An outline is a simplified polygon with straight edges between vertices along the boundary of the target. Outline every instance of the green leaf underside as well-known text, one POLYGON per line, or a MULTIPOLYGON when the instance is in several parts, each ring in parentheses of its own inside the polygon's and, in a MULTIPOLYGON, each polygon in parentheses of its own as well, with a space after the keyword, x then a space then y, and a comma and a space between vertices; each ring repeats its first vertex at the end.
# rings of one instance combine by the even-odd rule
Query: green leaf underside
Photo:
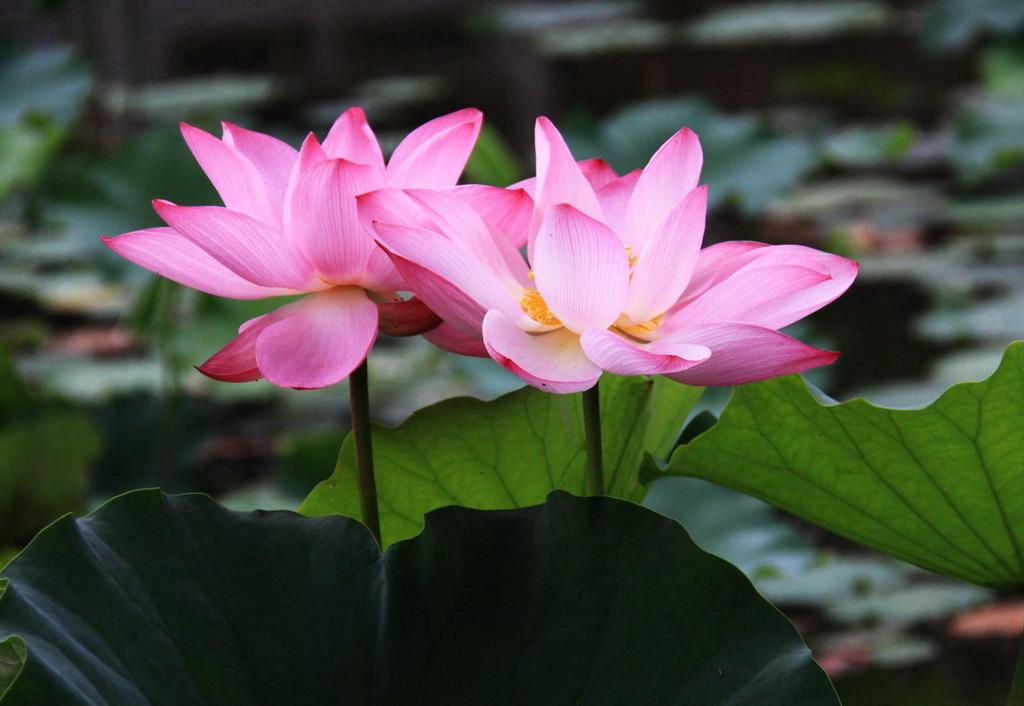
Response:
POLYGON ((1024 579, 1024 343, 1012 343, 995 373, 985 381, 955 385, 924 410, 898 410, 876 407, 860 399, 838 404, 822 402, 799 377, 791 376, 738 388, 715 427, 673 453, 668 474, 701 478, 755 496, 832 531, 896 557, 949 576, 989 587, 1021 589, 1024 579))
MULTIPOLYGON (((441 506, 458 505, 482 509, 518 508, 542 502, 550 490, 563 489, 583 495, 586 488, 582 412, 579 395, 555 395, 526 386, 487 403, 473 398, 453 398, 418 411, 396 429, 378 425, 373 428, 373 448, 384 545, 417 535, 423 526, 422 515, 441 506)), ((645 451, 658 458, 666 458, 687 416, 703 391, 661 378, 603 376, 601 381, 602 430, 607 495, 638 502, 647 490, 638 481, 638 471, 645 451)), ((360 518, 354 445, 350 435, 344 442, 334 474, 314 488, 299 510, 314 517, 335 513, 360 518)))
POLYGON ((504 512, 447 508, 431 513, 421 537, 392 546, 383 558, 364 526, 340 515, 313 519, 286 512, 233 513, 200 495, 169 497, 148 489, 123 495, 83 520, 65 518, 46 528, 4 572, 10 583, 0 603, 0 635, 27 647, 27 661, 3 699, 4 706, 84 704, 483 704, 745 704, 790 706, 837 703, 829 682, 786 619, 760 597, 736 568, 698 548, 676 522, 624 501, 553 493, 544 505, 504 512))

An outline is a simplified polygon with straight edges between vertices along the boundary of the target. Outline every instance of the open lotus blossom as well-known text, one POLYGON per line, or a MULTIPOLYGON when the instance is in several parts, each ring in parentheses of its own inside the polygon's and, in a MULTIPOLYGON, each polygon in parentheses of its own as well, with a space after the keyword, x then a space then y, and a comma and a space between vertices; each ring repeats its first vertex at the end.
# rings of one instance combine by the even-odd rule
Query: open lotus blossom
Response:
POLYGON ((706 187, 696 187, 703 159, 697 137, 685 128, 660 147, 645 168, 620 177, 602 161, 575 162, 557 129, 544 117, 536 125, 537 178, 519 185, 534 196, 532 220, 509 238, 495 233, 495 226, 449 195, 417 191, 384 190, 360 196, 360 216, 374 227, 379 242, 420 297, 446 321, 430 337, 437 345, 466 355, 487 355, 535 387, 566 394, 593 386, 604 370, 621 375, 660 374, 687 384, 717 386, 747 383, 831 363, 839 354, 810 347, 778 331, 836 298, 852 284, 858 265, 847 259, 796 245, 771 246, 752 242, 726 242, 701 249, 706 213, 706 187), (526 240, 528 263, 515 249, 526 240))
MULTIPOLYGON (((483 117, 471 108, 434 119, 410 133, 398 146, 387 164, 361 109, 353 107, 340 116, 321 145, 311 133, 298 151, 273 137, 225 123, 222 140, 186 124, 181 130, 188 145, 226 206, 179 206, 163 200, 154 201, 155 210, 169 226, 136 231, 103 240, 116 253, 169 279, 204 292, 235 299, 255 299, 285 295, 309 294, 242 325, 238 336, 198 368, 212 378, 240 383, 264 377, 277 386, 314 389, 341 381, 364 360, 379 330, 398 335, 417 334, 438 324, 440 320, 418 300, 403 301, 396 292, 408 289, 400 273, 358 221, 355 196, 382 187, 441 189, 455 186, 475 143, 483 117)), ((463 194, 469 202, 488 201, 487 192, 476 189, 463 194)))

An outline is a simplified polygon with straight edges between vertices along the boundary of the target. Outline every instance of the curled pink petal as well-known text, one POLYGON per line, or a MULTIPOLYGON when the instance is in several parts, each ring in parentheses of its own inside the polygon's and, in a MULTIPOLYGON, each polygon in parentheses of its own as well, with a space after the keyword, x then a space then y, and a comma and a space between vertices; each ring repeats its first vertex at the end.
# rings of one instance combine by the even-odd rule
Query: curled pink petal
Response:
POLYGON ((272 222, 279 225, 290 175, 298 156, 298 151, 278 139, 265 134, 245 129, 226 122, 223 125, 225 143, 233 147, 255 167, 269 200, 272 222))
POLYGON ((619 238, 605 226, 569 205, 560 205, 549 209, 535 243, 534 271, 537 288, 545 303, 564 326, 577 333, 589 328, 607 328, 619 317, 628 292, 629 276, 628 256, 619 238))
POLYGON ((653 343, 636 343, 607 329, 588 329, 580 336, 580 343, 588 358, 604 370, 621 375, 661 374, 678 372, 692 367, 704 361, 712 354, 706 346, 682 343, 657 346, 661 341, 653 343))
POLYGON ((213 379, 226 382, 250 382, 263 377, 256 362, 255 346, 257 337, 273 319, 273 314, 267 314, 248 321, 241 327, 238 335, 204 363, 196 367, 199 372, 213 379))
POLYGON ((480 131, 483 113, 475 109, 465 109, 433 120, 411 132, 396 148, 387 166, 387 185, 392 187, 442 189, 454 186, 466 165, 480 131))
POLYGON ((197 161, 223 200, 226 207, 272 224, 277 222, 277 217, 273 210, 262 179, 255 166, 230 145, 202 130, 182 123, 181 133, 197 161))
POLYGON ((356 195, 370 188, 374 180, 373 168, 339 159, 330 159, 319 163, 299 175, 295 183, 285 215, 285 228, 291 241, 297 244, 322 279, 337 284, 355 283, 363 273, 368 258, 375 246, 371 235, 364 230, 358 220, 356 195))
POLYGON ((278 386, 304 389, 324 387, 343 380, 364 360, 376 337, 378 319, 377 308, 360 287, 335 287, 284 306, 274 312, 273 319, 257 336, 255 353, 258 367, 268 381, 278 386))
POLYGON ((642 247, 683 196, 697 186, 703 159, 698 137, 689 129, 683 128, 662 145, 643 170, 634 191, 627 211, 625 241, 634 247, 642 247))
POLYGON ((468 335, 447 322, 442 322, 439 326, 423 334, 424 339, 441 349, 455 354, 475 357, 488 358, 489 354, 481 338, 481 331, 477 330, 475 335, 468 335))
POLYGON ((426 333, 441 324, 441 319, 419 299, 413 298, 407 301, 385 302, 377 302, 378 316, 378 330, 382 333, 394 336, 412 336, 426 333))
POLYGON ((101 237, 102 241, 115 252, 136 264, 178 283, 213 295, 236 299, 259 299, 274 296, 296 294, 294 290, 259 286, 244 279, 215 259, 204 250, 171 228, 162 227, 131 232, 113 237, 101 237))
POLYGON ((366 119, 364 111, 359 107, 352 107, 347 110, 336 120, 323 143, 323 149, 328 156, 371 167, 379 180, 383 178, 384 170, 384 160, 377 140, 366 119))
POLYGON ((471 207, 490 225, 507 238, 514 248, 521 248, 526 242, 533 209, 533 200, 523 189, 503 188, 473 184, 454 187, 447 191, 471 207))
POLYGON ((813 348, 772 329, 744 323, 709 323, 679 332, 673 336, 674 340, 705 346, 711 350, 711 357, 702 363, 680 372, 667 374, 672 380, 695 386, 723 386, 745 384, 783 375, 797 373, 834 362, 840 354, 813 348))
POLYGON ((601 368, 590 361, 580 346, 579 337, 564 329, 535 334, 526 333, 501 312, 492 310, 485 315, 483 326, 483 339, 488 352, 495 361, 533 386, 546 391, 563 394, 585 390, 596 384, 602 372, 601 368))
POLYGON ((226 267, 244 279, 260 286, 308 291, 313 288, 310 283, 315 278, 310 264, 297 252, 289 247, 279 231, 266 223, 246 214, 219 207, 207 206, 188 207, 175 205, 166 201, 157 200, 153 202, 155 210, 169 225, 226 267))
POLYGON ((651 319, 667 311, 681 296, 695 267, 704 233, 707 203, 707 187, 698 187, 685 196, 658 228, 653 236, 639 253, 631 272, 629 297, 622 313, 635 325, 651 319))

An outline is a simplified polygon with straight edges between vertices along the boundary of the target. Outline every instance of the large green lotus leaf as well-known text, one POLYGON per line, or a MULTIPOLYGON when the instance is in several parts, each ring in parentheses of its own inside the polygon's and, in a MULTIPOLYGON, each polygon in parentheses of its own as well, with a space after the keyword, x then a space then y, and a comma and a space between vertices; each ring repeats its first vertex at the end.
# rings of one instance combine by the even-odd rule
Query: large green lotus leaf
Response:
MULTIPOLYGON (((579 395, 556 395, 525 387, 488 402, 470 398, 453 398, 419 411, 395 429, 377 425, 373 429, 373 448, 384 545, 419 534, 424 513, 451 504, 484 509, 516 508, 541 502, 552 489, 562 489, 583 494, 586 486, 582 409, 579 395)), ((604 376, 600 382, 602 426, 607 495, 637 501, 647 492, 637 478, 645 451, 658 458, 666 458, 687 416, 703 391, 661 378, 604 376)), ((308 515, 343 514, 360 519, 353 438, 345 439, 334 474, 314 488, 299 510, 308 515)))
POLYGON ((3 573, 9 583, 0 603, 0 636, 9 636, 0 654, 6 666, 28 654, 3 699, 3 706, 85 704, 217 705, 280 704, 652 704, 789 706, 837 703, 834 692, 790 623, 758 595, 737 569, 697 548, 677 522, 625 501, 553 493, 544 505, 501 512, 449 507, 430 514, 422 536, 393 545, 382 557, 369 533, 357 521, 341 516, 310 518, 283 511, 234 513, 199 495, 169 497, 148 489, 121 496, 84 520, 64 518, 43 531, 3 573))
POLYGON ((668 474, 696 476, 757 497, 832 531, 896 557, 949 576, 993 588, 1020 588, 1024 581, 1024 342, 1009 346, 999 368, 987 381, 956 384, 925 409, 900 410, 877 407, 859 399, 837 404, 813 392, 799 377, 791 376, 738 388, 715 426, 672 454, 668 474))

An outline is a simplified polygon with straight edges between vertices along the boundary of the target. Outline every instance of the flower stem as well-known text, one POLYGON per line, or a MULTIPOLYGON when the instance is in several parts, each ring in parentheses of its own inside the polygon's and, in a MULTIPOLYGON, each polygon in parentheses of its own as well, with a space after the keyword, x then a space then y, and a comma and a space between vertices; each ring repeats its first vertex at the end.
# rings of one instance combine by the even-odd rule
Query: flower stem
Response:
POLYGON ((350 398, 350 406, 357 464, 357 479, 359 491, 361 513, 363 524, 367 526, 379 545, 381 544, 381 535, 376 486, 373 464, 369 410, 368 371, 367 363, 365 359, 349 376, 350 398))
POLYGON ((1018 655, 1016 666, 1007 702, 1007 706, 1024 706, 1024 640, 1022 640, 1018 655))
POLYGON ((582 393, 584 419, 587 472, 587 491, 589 495, 594 496, 604 495, 604 479, 602 449, 599 388, 596 383, 594 386, 582 393))

